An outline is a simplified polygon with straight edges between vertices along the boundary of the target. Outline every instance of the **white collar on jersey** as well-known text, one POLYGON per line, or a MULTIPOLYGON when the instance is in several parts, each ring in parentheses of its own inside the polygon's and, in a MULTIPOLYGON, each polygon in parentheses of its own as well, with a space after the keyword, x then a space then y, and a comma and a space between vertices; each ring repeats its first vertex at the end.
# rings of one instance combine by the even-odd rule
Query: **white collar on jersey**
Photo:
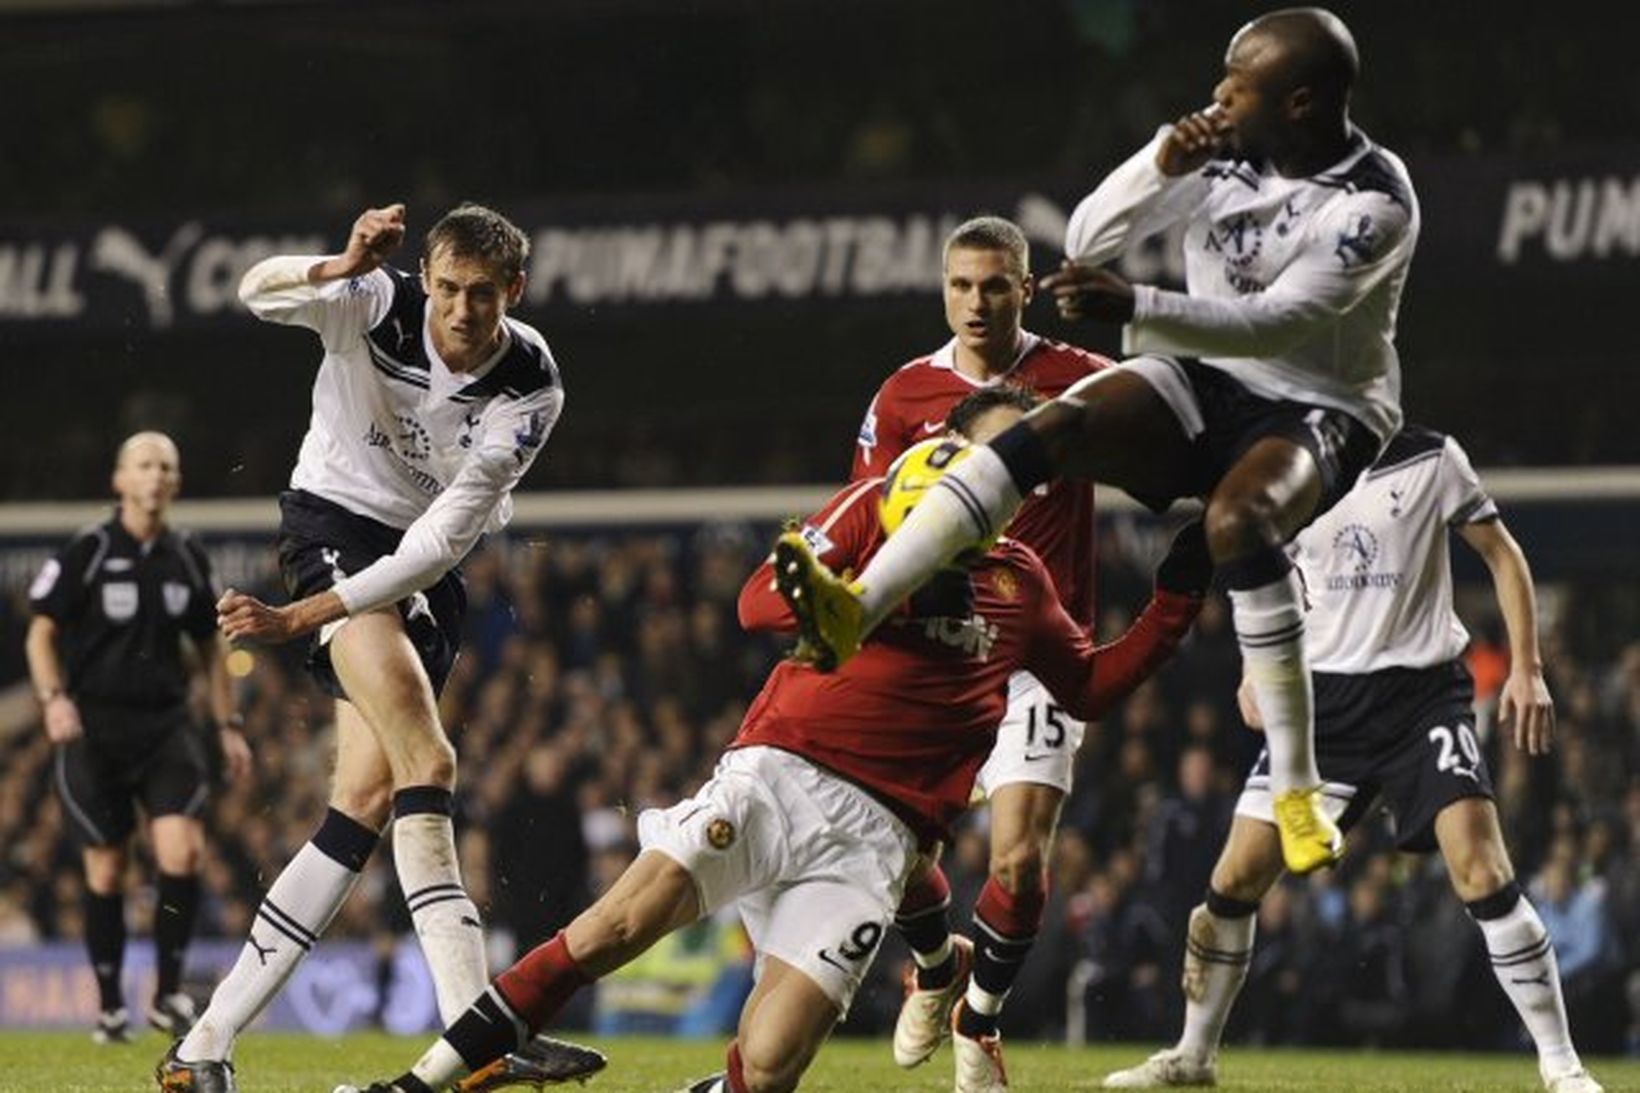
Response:
POLYGON ((424 317, 422 332, 425 352, 430 364, 429 375, 429 395, 435 399, 443 399, 482 379, 504 357, 511 347, 514 336, 504 318, 501 323, 502 338, 499 347, 491 356, 470 372, 457 373, 450 369, 439 354, 431 336, 430 325, 424 317))
POLYGON ((1012 362, 1007 370, 985 381, 977 380, 959 371, 956 367, 954 353, 956 342, 954 337, 928 358, 931 367, 949 370, 975 387, 989 386, 1007 379, 1019 365, 1042 341, 1041 337, 1022 329, 1019 348, 1012 362))

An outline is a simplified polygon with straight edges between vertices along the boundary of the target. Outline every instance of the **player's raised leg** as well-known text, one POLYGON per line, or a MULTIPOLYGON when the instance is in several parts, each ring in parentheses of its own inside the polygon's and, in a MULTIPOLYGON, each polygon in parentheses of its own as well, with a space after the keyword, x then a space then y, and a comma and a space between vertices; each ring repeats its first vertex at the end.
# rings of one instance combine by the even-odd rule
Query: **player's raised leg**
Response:
POLYGON ((1253 949, 1257 905, 1282 873, 1282 856, 1278 833, 1272 824, 1238 814, 1214 870, 1205 901, 1192 910, 1189 921, 1182 981, 1186 1004, 1185 1025, 1179 1043, 1155 1054, 1137 1066, 1109 1074, 1102 1085, 1107 1088, 1154 1088, 1215 1085, 1217 1052, 1228 1016, 1247 975, 1253 949))
MULTIPOLYGON (((418 1093, 443 1089, 455 1082, 466 1093, 515 1084, 507 1059, 555 1016, 576 991, 642 953, 659 938, 699 917, 696 883, 688 871, 661 851, 645 850, 598 901, 557 934, 498 975, 406 1073, 390 1082, 368 1087, 372 1090, 418 1093)), ((338 1091, 357 1089, 352 1086, 339 1086, 338 1091)))
POLYGON ((160 1064, 157 1075, 161 1089, 171 1093, 234 1089, 230 1059, 236 1038, 274 997, 347 898, 375 847, 389 815, 391 779, 387 762, 365 720, 349 702, 336 702, 337 762, 329 810, 316 833, 280 872, 257 911, 247 942, 230 973, 219 983, 204 1014, 160 1064))
POLYGON ((1598 1093, 1602 1088, 1584 1069, 1572 1041, 1553 946, 1544 925, 1517 882, 1500 831, 1495 804, 1487 798, 1467 797, 1447 805, 1436 817, 1435 834, 1454 888, 1483 933, 1496 977, 1532 1037, 1538 1051, 1540 1074, 1549 1093, 1598 1093))
POLYGON ((1315 514, 1322 501, 1323 481, 1316 460, 1306 448, 1285 436, 1268 436, 1254 443, 1232 466, 1210 496, 1206 512, 1208 543, 1217 569, 1228 586, 1245 675, 1254 692, 1266 736, 1275 815, 1287 867, 1299 875, 1336 862, 1342 853, 1342 836, 1323 808, 1314 750, 1312 683, 1305 654, 1302 587, 1282 546, 1315 514))
POLYGON ((1117 367, 1091 376, 1052 401, 1044 404, 945 473, 853 582, 845 583, 816 562, 799 535, 782 536, 776 578, 822 668, 849 659, 865 635, 929 577, 963 551, 996 535, 1010 521, 1025 495, 1039 485, 1062 475, 1112 484, 1142 498, 1170 499, 1185 491, 1189 449, 1176 414, 1143 376, 1117 367))
POLYGON ((450 1022, 483 990, 488 979, 480 918, 461 881, 452 823, 456 754, 441 726, 432 687, 396 610, 388 609, 352 617, 331 640, 331 660, 343 688, 371 728, 392 774, 394 861, 414 927, 433 976, 442 1021, 450 1022))

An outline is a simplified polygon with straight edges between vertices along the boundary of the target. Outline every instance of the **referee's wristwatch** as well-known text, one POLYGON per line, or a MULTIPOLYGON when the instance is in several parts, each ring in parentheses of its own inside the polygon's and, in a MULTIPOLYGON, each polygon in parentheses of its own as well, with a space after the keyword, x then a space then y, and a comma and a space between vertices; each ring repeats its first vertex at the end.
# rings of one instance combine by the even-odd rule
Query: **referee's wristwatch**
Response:
POLYGON ((229 730, 238 731, 242 730, 245 724, 245 719, 242 713, 235 712, 227 716, 219 725, 220 730, 229 730))

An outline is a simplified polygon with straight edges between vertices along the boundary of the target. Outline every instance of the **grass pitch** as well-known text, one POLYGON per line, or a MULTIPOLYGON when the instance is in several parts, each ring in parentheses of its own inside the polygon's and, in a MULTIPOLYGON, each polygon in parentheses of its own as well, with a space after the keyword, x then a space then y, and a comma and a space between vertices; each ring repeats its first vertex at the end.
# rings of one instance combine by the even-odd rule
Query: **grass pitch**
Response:
MULTIPOLYGON (((1531 1057, 1519 1056, 1231 1049, 1221 1061, 1221 1089, 1232 1091, 1350 1091, 1354 1093, 1458 1093, 1525 1093, 1541 1089, 1531 1057)), ((32 1033, 0 1031, 0 1091, 24 1093, 125 1093, 154 1088, 151 1072, 166 1044, 155 1034, 141 1035, 131 1046, 98 1048, 82 1033, 32 1033)), ((240 1086, 247 1093, 329 1093, 339 1081, 365 1082, 400 1073, 427 1042, 366 1034, 331 1040, 291 1034, 251 1034, 239 1046, 240 1086)), ((590 1040, 611 1057, 610 1067, 585 1087, 589 1093, 666 1093, 721 1067, 723 1043, 630 1038, 590 1040)), ((802 1089, 816 1093, 879 1091, 940 1093, 951 1088, 950 1056, 945 1049, 924 1067, 908 1072, 894 1067, 886 1041, 835 1040, 823 1050, 802 1089)), ((1142 1059, 1152 1048, 1104 1045, 1085 1049, 1018 1043, 1007 1047, 1011 1088, 1018 1093, 1095 1089, 1104 1074, 1142 1059)), ((1640 1060, 1593 1059, 1590 1068, 1609 1092, 1640 1091, 1640 1060)))

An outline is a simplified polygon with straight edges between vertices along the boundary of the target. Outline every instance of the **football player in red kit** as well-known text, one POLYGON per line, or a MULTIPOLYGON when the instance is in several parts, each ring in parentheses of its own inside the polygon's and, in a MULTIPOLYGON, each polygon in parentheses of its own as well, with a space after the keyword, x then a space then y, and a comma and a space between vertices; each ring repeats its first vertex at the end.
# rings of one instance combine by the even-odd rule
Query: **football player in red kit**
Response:
MULTIPOLYGON (((1156 595, 1126 635, 1098 649, 1062 608, 1048 572, 1029 548, 1005 538, 940 590, 902 608, 843 670, 830 674, 790 659, 774 669, 709 783, 675 807, 644 812, 638 823, 642 853, 610 890, 568 927, 503 973, 406 1074, 367 1093, 424 1093, 461 1079, 469 1089, 490 1088, 520 1039, 549 1022, 574 991, 633 959, 665 935, 736 900, 758 953, 758 976, 722 1071, 691 1087, 704 1093, 792 1090, 849 1004, 882 938, 920 853, 935 845, 968 804, 975 776, 991 750, 1012 672, 1028 666, 1077 717, 1091 718, 1130 692, 1170 655, 1196 615, 1211 572, 1199 523, 1181 533, 1158 572, 1156 595)), ((805 539, 826 563, 839 569, 862 565, 885 541, 876 506, 881 482, 873 478, 844 488, 802 526, 805 539)), ((792 629, 795 622, 775 587, 785 555, 780 553, 750 576, 739 598, 742 623, 752 629, 792 629)))
MULTIPOLYGON (((1001 1086, 998 1014, 1036 935, 1046 900, 1046 861, 1085 728, 1026 670, 1009 680, 1007 709, 990 756, 976 779, 990 806, 990 874, 976 904, 974 939, 953 936, 949 920, 949 885, 936 860, 911 880, 896 918, 916 961, 895 1028, 892 1050, 897 1064, 910 1068, 928 1060, 947 1036, 955 1036, 958 1093, 1001 1086)), ((906 448, 950 428, 978 441, 951 410, 982 391, 1027 411, 1041 397, 1054 397, 1113 362, 1085 350, 1037 336, 1022 328, 1022 315, 1032 296, 1028 242, 1016 224, 988 215, 961 224, 946 241, 943 259, 943 298, 951 340, 937 351, 900 367, 882 383, 862 422, 853 462, 854 479, 881 475, 906 448)), ((1078 626, 1093 626, 1096 535, 1093 482, 1059 478, 1036 488, 1007 528, 1009 536, 1033 548, 1049 571, 1060 601, 1078 626)))

